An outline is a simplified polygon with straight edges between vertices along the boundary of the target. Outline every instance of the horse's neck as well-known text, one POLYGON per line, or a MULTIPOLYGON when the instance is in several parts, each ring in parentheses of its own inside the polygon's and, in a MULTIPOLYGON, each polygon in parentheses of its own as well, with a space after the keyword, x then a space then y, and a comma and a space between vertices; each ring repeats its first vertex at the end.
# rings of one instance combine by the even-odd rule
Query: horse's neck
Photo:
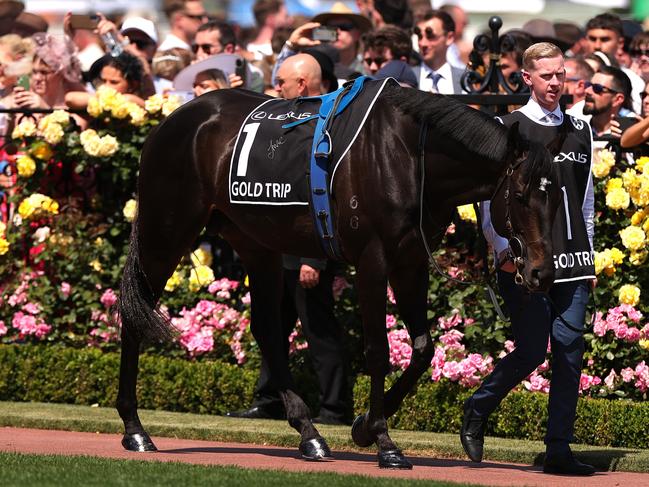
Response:
POLYGON ((500 176, 504 170, 504 164, 490 159, 474 156, 464 149, 451 155, 449 151, 437 152, 427 155, 426 166, 426 187, 435 189, 435 193, 429 193, 429 199, 448 201, 455 205, 464 204, 470 202, 487 200, 492 196, 500 176))

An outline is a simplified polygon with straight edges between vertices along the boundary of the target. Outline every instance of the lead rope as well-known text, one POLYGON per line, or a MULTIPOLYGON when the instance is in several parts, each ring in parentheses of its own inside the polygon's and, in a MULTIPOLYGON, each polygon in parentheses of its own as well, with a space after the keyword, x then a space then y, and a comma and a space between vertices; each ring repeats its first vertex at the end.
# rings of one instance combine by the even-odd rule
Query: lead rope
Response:
MULTIPOLYGON (((420 211, 419 226, 420 235, 430 262, 438 273, 447 280, 463 285, 475 284, 477 281, 465 281, 454 278, 443 271, 432 254, 425 235, 423 227, 424 197, 425 175, 425 143, 427 132, 427 124, 423 122, 420 129, 419 145, 420 153, 419 155, 421 183, 420 185, 419 206, 420 211)), ((490 275, 485 250, 484 260, 486 269, 484 282, 490 299, 499 318, 503 321, 509 321, 509 319, 504 313, 498 302, 495 292, 488 281, 490 275)), ((433 237, 433 239, 438 237, 446 229, 442 227, 433 237)), ((481 223, 477 231, 481 234, 481 223)), ((479 210, 476 213, 479 219, 479 210)))

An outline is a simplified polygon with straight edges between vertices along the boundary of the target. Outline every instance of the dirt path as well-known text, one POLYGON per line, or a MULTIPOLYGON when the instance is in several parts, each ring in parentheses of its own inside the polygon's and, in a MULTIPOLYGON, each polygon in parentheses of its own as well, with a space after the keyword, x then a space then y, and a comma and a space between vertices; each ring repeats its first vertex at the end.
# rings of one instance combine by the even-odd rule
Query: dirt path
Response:
POLYGON ((110 458, 161 461, 175 461, 207 465, 232 465, 246 468, 269 469, 308 472, 330 472, 371 476, 441 480, 499 486, 580 487, 586 484, 590 487, 645 487, 649 485, 649 474, 618 472, 602 472, 588 478, 544 475, 539 468, 525 465, 486 462, 479 465, 464 461, 416 457, 409 457, 415 467, 410 471, 394 471, 378 469, 375 455, 334 451, 335 460, 327 462, 307 462, 299 459, 296 450, 279 447, 155 437, 154 441, 160 451, 156 453, 134 453, 124 451, 120 445, 121 435, 14 428, 0 428, 0 451, 44 454, 85 455, 110 458))

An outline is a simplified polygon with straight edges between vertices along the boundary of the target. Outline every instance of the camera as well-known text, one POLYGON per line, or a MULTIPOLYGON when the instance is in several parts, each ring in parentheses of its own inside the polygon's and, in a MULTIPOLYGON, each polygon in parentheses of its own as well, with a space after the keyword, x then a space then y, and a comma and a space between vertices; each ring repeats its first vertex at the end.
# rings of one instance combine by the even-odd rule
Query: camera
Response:
POLYGON ((330 27, 323 26, 319 27, 313 28, 312 39, 323 42, 335 42, 337 39, 337 29, 330 27))

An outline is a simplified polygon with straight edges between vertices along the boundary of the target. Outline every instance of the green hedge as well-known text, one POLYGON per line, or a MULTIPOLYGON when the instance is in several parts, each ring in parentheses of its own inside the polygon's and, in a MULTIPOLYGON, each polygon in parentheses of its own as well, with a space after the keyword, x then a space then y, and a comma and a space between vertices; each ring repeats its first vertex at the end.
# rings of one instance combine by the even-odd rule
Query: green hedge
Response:
MULTIPOLYGON (((115 403, 118 381, 119 355, 115 353, 104 353, 96 349, 75 349, 55 346, 1 345, 0 353, 0 400, 70 403, 112 407, 115 403)), ((138 388, 138 401, 141 408, 223 415, 227 411, 245 407, 250 404, 257 376, 256 371, 218 362, 197 362, 146 355, 141 355, 138 388)), ((649 449, 649 404, 628 401, 583 398, 579 400, 576 427, 576 442, 594 445, 649 449)), ((462 404, 471 392, 453 384, 422 381, 415 392, 407 398, 399 411, 390 421, 392 427, 400 429, 455 433, 460 430, 462 404)), ((510 394, 489 421, 488 434, 503 437, 542 440, 547 422, 547 395, 520 392, 510 394)), ((360 375, 354 385, 354 408, 358 413, 366 409, 369 396, 369 378, 360 375)))

